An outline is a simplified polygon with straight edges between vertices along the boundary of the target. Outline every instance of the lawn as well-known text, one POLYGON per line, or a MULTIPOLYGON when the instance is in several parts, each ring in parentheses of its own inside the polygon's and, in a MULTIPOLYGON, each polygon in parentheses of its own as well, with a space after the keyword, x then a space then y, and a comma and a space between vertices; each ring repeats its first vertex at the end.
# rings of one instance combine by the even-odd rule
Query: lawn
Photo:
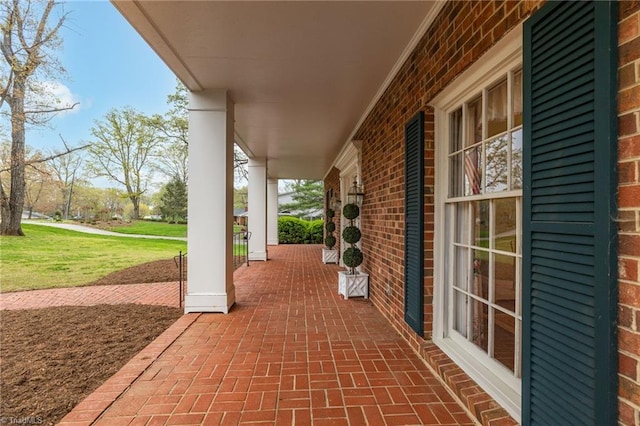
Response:
POLYGON ((187 237, 187 224, 169 224, 164 222, 144 221, 134 221, 130 224, 122 226, 115 226, 107 228, 109 231, 127 234, 150 235, 158 236, 181 237, 187 237))
POLYGON ((186 252, 187 243, 183 241, 102 236, 82 233, 44 226, 23 224, 26 237, 0 237, 0 261, 2 265, 2 292, 59 287, 79 286, 96 280, 112 272, 143 263, 157 260, 173 258, 181 251, 186 252))

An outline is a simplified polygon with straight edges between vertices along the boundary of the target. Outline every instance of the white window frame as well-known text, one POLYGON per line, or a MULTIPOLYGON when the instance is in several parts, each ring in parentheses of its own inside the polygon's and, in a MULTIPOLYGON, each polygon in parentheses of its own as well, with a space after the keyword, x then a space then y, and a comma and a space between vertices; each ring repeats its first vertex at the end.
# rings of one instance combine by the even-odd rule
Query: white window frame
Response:
POLYGON ((505 370, 485 365, 481 360, 488 355, 478 348, 476 353, 467 345, 463 346, 447 335, 446 325, 450 314, 446 283, 445 229, 449 221, 445 214, 445 206, 448 199, 449 171, 448 153, 449 149, 449 113, 459 107, 483 89, 489 87, 522 64, 522 24, 519 24, 467 70, 442 91, 430 104, 434 107, 435 119, 435 148, 436 152, 435 185, 434 276, 434 318, 433 341, 441 349, 519 422, 521 414, 521 381, 505 370))

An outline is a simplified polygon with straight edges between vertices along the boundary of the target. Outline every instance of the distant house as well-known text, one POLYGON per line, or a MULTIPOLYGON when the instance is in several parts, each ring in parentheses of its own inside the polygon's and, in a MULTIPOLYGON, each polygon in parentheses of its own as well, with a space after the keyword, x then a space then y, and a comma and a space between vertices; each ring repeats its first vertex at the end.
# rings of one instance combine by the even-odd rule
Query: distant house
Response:
MULTIPOLYGON (((323 216, 323 209, 308 209, 303 211, 299 210, 293 210, 283 209, 279 207, 278 212, 279 216, 293 216, 300 217, 307 220, 312 220, 321 219, 323 216)), ((293 196, 296 192, 291 191, 287 192, 278 194, 278 206, 286 205, 294 202, 293 196)))

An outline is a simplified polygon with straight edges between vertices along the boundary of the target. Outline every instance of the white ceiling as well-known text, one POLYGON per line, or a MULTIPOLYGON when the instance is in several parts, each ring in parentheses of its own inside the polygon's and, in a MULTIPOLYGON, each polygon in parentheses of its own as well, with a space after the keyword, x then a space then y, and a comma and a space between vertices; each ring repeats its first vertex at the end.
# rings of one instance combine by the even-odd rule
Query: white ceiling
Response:
POLYGON ((429 23, 437 8, 432 1, 185 1, 113 1, 116 7, 190 90, 228 89, 235 104, 236 139, 249 156, 267 158, 269 177, 321 179, 329 169, 341 149, 355 131, 358 124, 429 23))

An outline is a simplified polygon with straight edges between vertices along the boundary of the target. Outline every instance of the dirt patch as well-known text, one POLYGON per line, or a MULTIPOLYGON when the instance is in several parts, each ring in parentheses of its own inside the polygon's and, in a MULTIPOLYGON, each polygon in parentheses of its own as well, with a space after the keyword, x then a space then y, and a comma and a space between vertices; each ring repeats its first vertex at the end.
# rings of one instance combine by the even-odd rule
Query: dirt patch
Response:
POLYGON ((179 269, 174 259, 166 259, 164 260, 154 261, 145 263, 114 272, 103 277, 95 281, 85 284, 88 285, 109 285, 132 284, 150 283, 171 282, 179 281, 179 269))
POLYGON ((129 360, 159 335, 182 315, 181 310, 171 307, 131 305, 102 305, 86 307, 57 307, 35 310, 11 311, 0 311, 0 355, 2 367, 0 373, 0 416, 4 418, 24 419, 32 416, 41 424, 54 425, 77 404, 122 367, 129 360))

